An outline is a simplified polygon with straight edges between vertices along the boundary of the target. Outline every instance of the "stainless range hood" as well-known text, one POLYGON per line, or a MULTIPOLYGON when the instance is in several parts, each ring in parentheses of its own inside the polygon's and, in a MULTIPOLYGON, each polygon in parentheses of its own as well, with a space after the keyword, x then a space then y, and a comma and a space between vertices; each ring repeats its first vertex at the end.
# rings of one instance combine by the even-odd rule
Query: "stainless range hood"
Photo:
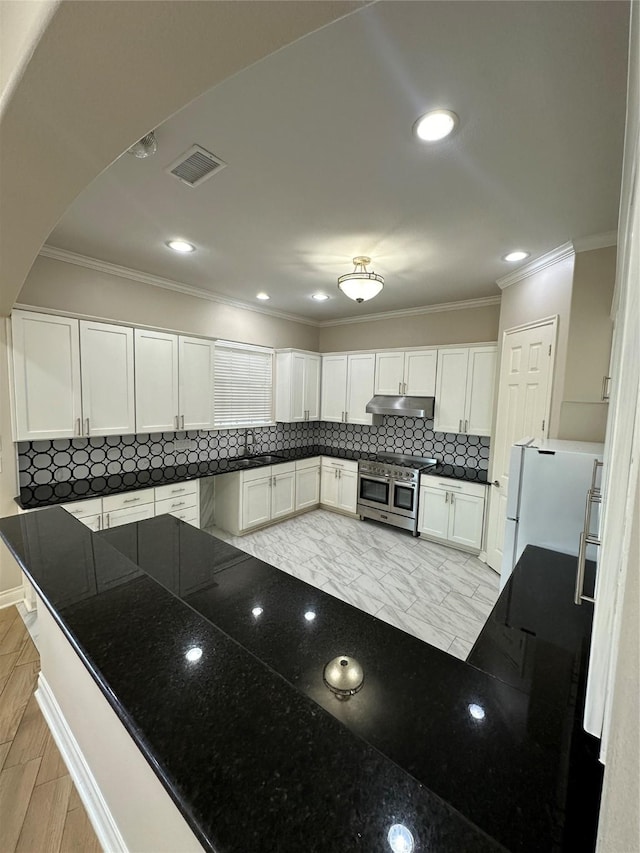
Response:
POLYGON ((366 412, 375 415, 390 415, 425 418, 433 418, 435 397, 398 396, 392 395, 375 395, 366 406, 366 412))

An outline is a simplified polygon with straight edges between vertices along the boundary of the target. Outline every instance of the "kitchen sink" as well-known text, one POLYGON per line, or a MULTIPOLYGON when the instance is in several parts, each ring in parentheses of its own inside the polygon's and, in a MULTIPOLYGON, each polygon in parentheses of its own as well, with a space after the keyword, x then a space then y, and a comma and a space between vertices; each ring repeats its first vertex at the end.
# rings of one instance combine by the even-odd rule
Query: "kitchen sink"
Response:
POLYGON ((249 467, 254 464, 270 464, 284 461, 283 457, 271 454, 266 454, 264 455, 238 458, 233 460, 234 464, 243 467, 249 467))

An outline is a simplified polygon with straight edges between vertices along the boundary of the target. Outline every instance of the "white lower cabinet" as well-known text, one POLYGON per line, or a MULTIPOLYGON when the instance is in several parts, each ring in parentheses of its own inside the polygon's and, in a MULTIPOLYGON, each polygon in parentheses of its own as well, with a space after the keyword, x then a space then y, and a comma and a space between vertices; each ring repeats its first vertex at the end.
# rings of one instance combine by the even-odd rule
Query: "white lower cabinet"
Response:
POLYGON ((486 487, 480 484, 455 481, 446 481, 424 475, 421 479, 418 530, 422 534, 448 542, 466 550, 480 551, 482 547, 482 540, 486 492, 486 487))
POLYGON ((272 479, 270 475, 256 480, 243 481, 242 486, 241 521, 240 529, 245 530, 249 528, 264 524, 271 520, 271 501, 272 479))
POLYGON ((215 501, 214 516, 216 526, 237 535, 247 531, 293 514, 296 510, 296 462, 290 462, 220 475, 215 478, 215 501))
POLYGON ((322 457, 321 464, 321 485, 320 502, 322 506, 353 514, 356 514, 357 494, 357 462, 326 457, 322 457))
POLYGON ((297 511, 313 508, 319 504, 320 498, 320 474, 321 470, 320 461, 320 457, 315 457, 311 459, 296 461, 295 506, 297 511))
POLYGON ((109 529, 154 517, 154 503, 146 504, 114 510, 103 514, 104 524, 103 529, 109 529))

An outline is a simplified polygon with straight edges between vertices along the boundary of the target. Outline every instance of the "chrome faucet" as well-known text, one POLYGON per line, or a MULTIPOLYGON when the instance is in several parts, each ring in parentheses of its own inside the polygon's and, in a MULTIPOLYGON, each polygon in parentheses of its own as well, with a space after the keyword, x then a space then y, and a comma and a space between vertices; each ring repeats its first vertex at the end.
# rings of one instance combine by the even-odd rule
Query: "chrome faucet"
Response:
POLYGON ((241 455, 246 456, 248 450, 253 444, 254 439, 253 430, 248 430, 245 431, 243 438, 244 440, 241 455))

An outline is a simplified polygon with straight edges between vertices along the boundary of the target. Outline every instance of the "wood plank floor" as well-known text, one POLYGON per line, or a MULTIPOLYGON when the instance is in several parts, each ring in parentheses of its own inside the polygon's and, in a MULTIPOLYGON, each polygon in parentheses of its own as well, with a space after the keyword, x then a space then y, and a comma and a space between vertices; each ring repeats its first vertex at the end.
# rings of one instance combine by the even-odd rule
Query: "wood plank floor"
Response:
POLYGON ((68 772, 38 706, 34 694, 40 665, 39 656, 16 607, 0 609, 0 853, 100 853, 101 848, 68 772))

